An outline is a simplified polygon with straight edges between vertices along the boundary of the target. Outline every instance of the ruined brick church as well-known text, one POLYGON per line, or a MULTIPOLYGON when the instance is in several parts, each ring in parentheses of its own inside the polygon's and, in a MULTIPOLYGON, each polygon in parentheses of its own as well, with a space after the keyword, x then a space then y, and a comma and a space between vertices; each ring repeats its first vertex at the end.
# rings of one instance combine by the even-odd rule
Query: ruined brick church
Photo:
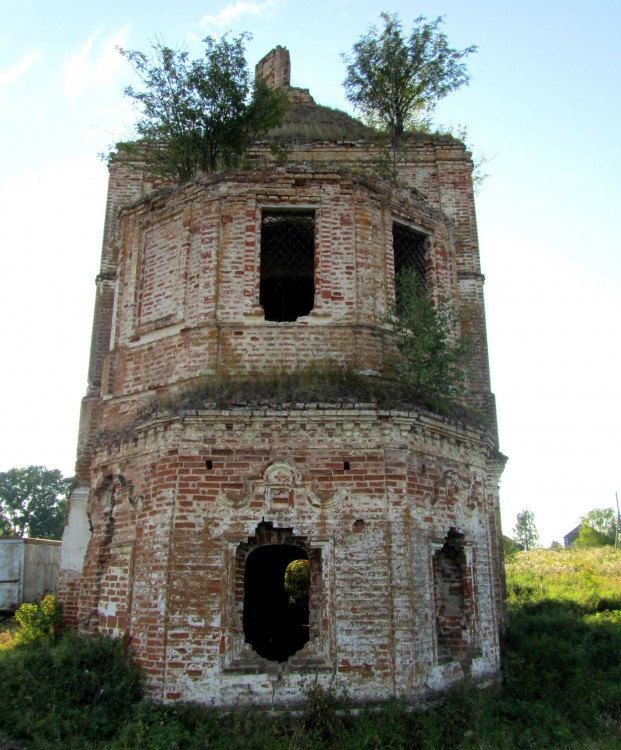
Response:
POLYGON ((398 179, 387 179, 377 167, 383 147, 366 127, 345 114, 317 105, 307 90, 291 87, 289 53, 279 46, 258 63, 256 74, 288 92, 292 104, 285 123, 253 146, 242 169, 199 176, 190 183, 163 188, 135 164, 118 157, 111 164, 101 267, 98 277, 87 393, 82 405, 76 480, 63 540, 60 591, 67 623, 81 631, 126 638, 144 671, 150 696, 165 703, 180 700, 225 707, 296 705, 312 679, 361 704, 400 696, 417 703, 467 677, 484 682, 498 676, 503 612, 503 580, 498 484, 505 460, 498 448, 494 399, 490 387, 484 308, 469 152, 451 136, 423 135, 411 138, 396 164, 398 179), (399 373, 386 319, 395 302, 395 274, 413 269, 435 298, 451 299, 459 315, 455 335, 467 331, 472 354, 465 401, 485 419, 450 416, 416 403, 381 403, 357 398, 280 400, 237 396, 222 403, 210 395, 209 384, 314 368, 338 368, 373 380, 399 373), (310 581, 296 599, 283 584, 292 563, 302 560, 310 581))

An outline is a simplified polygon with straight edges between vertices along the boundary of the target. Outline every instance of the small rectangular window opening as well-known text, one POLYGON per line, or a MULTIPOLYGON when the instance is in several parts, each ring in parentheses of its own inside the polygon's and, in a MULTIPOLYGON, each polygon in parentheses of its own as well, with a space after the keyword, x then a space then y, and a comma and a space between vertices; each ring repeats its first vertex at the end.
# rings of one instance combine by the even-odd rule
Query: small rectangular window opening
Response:
POLYGON ((206 469, 208 470, 212 470, 213 468, 213 464, 212 460, 207 460, 206 463, 206 469))
POLYGON ((423 289, 427 287, 426 270, 426 259, 427 239, 426 235, 398 222, 393 222, 393 242, 396 306, 397 314, 402 307, 401 293, 399 279, 403 274, 413 273, 423 289))
POLYGON ((260 293, 260 303, 264 310, 266 321, 291 322, 310 313, 314 306, 315 288, 314 278, 315 272, 315 212, 311 210, 263 210, 261 222, 260 293))
POLYGON ((350 471, 350 462, 348 461, 344 461, 343 465, 344 471, 350 471))

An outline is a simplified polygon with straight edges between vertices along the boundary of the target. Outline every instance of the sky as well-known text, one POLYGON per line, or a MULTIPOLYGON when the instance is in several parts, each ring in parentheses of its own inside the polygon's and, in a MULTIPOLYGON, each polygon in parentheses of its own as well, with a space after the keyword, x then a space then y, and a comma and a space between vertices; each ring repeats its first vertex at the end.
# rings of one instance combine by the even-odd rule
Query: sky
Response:
POLYGON ((542 545, 561 540, 590 509, 613 506, 621 484, 620 320, 621 316, 621 136, 621 2, 617 0, 441 0, 377 2, 373 0, 218 0, 213 2, 133 0, 88 3, 76 0, 0 0, 0 471, 35 464, 73 474, 81 397, 85 394, 96 276, 100 257, 108 171, 97 155, 130 135, 136 114, 122 89, 134 81, 130 66, 115 48, 146 50, 156 38, 200 57, 204 36, 248 31, 247 57, 251 67, 278 43, 290 49, 293 85, 308 88, 318 103, 352 112, 342 87, 346 66, 341 58, 385 11, 398 13, 407 31, 417 16, 445 16, 444 30, 454 48, 478 45, 478 53, 468 58, 471 84, 441 101, 434 121, 445 126, 466 125, 475 156, 489 159, 482 170, 489 175, 477 197, 477 217, 485 288, 492 385, 497 401, 501 449, 509 458, 501 483, 502 530, 510 536, 520 510, 533 510, 542 545))

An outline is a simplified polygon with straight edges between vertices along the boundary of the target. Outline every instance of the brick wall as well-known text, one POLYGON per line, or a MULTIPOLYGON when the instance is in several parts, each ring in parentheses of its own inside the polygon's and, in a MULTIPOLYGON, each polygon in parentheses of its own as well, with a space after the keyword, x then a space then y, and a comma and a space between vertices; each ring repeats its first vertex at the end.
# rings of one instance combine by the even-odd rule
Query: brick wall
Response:
MULTIPOLYGON (((361 345, 370 369, 383 370, 383 345, 377 342, 377 323, 385 313, 392 287, 390 226, 393 218, 409 220, 432 232, 432 284, 435 294, 444 293, 458 305, 461 326, 471 341, 472 363, 469 374, 469 402, 484 412, 495 431, 496 412, 490 386, 483 297, 471 180, 472 161, 462 145, 448 136, 415 140, 398 167, 401 180, 412 188, 404 191, 371 176, 379 154, 378 147, 361 142, 289 144, 288 168, 251 170, 229 175, 224 185, 219 177, 186 187, 171 198, 149 197, 155 184, 130 161, 120 159, 112 163, 102 258, 94 320, 88 397, 102 393, 120 395, 118 384, 125 378, 130 391, 151 395, 169 384, 219 368, 248 369, 274 362, 274 348, 268 342, 274 324, 266 324, 258 300, 258 223, 261 206, 304 205, 319 206, 318 257, 316 272, 316 305, 305 326, 321 325, 326 333, 313 343, 322 358, 351 363, 359 355, 340 340, 329 344, 340 322, 349 327, 355 321, 376 326, 361 345), (183 235, 177 252, 168 255, 169 266, 145 270, 144 257, 163 250, 165 239, 147 242, 147 237, 165 233, 168 223, 181 222, 183 235), (168 294, 159 289, 159 314, 154 307, 145 310, 150 319, 141 322, 142 306, 157 304, 148 297, 149 274, 168 280, 168 294), (244 338, 257 338, 249 327, 260 325, 267 346, 249 349, 244 338), (122 208, 142 198, 143 202, 125 215, 123 231, 120 224, 122 208), (114 285, 118 284, 116 323, 112 322, 114 285), (343 168, 356 170, 356 174, 342 175, 343 168), (234 323, 243 323, 244 333, 234 323)), ((290 351, 278 365, 289 367, 305 363, 294 334, 288 347, 278 323, 279 350, 290 351)), ((87 472, 94 435, 83 428, 78 451, 78 470, 87 472)), ((258 145, 248 158, 267 165, 275 160, 268 147, 258 145)))
POLYGON ((301 167, 234 173, 221 180, 205 180, 182 189, 166 202, 146 200, 124 214, 119 266, 112 350, 103 369, 102 390, 118 398, 169 387, 204 373, 262 371, 325 363, 386 372, 385 318, 393 297, 392 219, 405 217, 431 235, 428 266, 429 284, 436 296, 458 297, 454 231, 451 222, 421 200, 400 189, 387 190, 382 184, 332 170, 301 167), (266 322, 259 300, 261 210, 279 208, 311 207, 315 212, 315 301, 310 315, 291 323, 266 322))
MULTIPOLYGON (((162 701, 186 700, 219 705, 287 705, 301 701, 308 673, 362 703, 400 695, 418 701, 468 675, 481 680, 494 679, 499 669, 498 633, 504 617, 498 483, 505 459, 498 451, 493 394, 490 390, 483 296, 469 153, 453 138, 424 136, 412 141, 398 160, 398 182, 379 178, 375 165, 383 153, 376 143, 339 140, 290 142, 277 158, 267 142, 255 144, 246 169, 201 177, 188 184, 163 190, 123 154, 112 162, 101 266, 97 287, 87 397, 83 400, 76 472, 80 481, 65 536, 61 593, 70 625, 128 639, 145 670, 151 696, 162 701), (404 223, 426 237, 425 276, 433 298, 451 299, 460 313, 455 335, 466 332, 473 346, 467 400, 488 414, 490 428, 475 428, 424 410, 399 412, 349 404, 241 407, 176 413, 166 410, 167 399, 203 378, 334 364, 391 376, 399 369, 383 322, 394 298, 393 221, 404 223), (311 569, 307 644, 282 661, 257 655, 244 630, 246 564, 257 547, 290 543, 306 554, 311 569), (312 215, 314 230, 313 309, 294 320, 266 320, 262 305, 261 227, 263 211, 277 212, 285 225, 292 209, 312 215), (161 405, 157 414, 148 409, 156 397, 161 405)), ((305 90, 291 90, 289 53, 280 48, 260 62, 260 74, 309 108, 313 101, 305 90)))
POLYGON ((291 69, 290 56, 288 50, 282 46, 278 46, 258 62, 255 71, 256 78, 263 78, 273 88, 284 88, 290 86, 291 69))
POLYGON ((367 701, 398 695, 419 696, 470 671, 478 678, 493 676, 498 668, 497 607, 499 581, 492 566, 489 546, 498 491, 489 482, 489 461, 496 454, 485 431, 466 430, 430 414, 335 407, 329 409, 279 410, 236 409, 160 417, 129 434, 100 446, 94 475, 99 478, 92 494, 93 533, 84 570, 79 615, 82 629, 130 637, 139 662, 146 667, 151 695, 162 700, 186 699, 227 705, 242 682, 245 687, 234 703, 267 704, 302 700, 303 674, 314 669, 328 685, 336 669, 338 689, 347 689, 354 700, 367 701), (302 540, 316 571, 311 597, 311 638, 307 645, 283 664, 260 658, 244 640, 239 597, 240 555, 263 521, 302 540), (461 534, 472 564, 465 575, 470 587, 465 611, 467 651, 445 652, 443 630, 433 614, 438 609, 433 557, 451 531, 461 534))

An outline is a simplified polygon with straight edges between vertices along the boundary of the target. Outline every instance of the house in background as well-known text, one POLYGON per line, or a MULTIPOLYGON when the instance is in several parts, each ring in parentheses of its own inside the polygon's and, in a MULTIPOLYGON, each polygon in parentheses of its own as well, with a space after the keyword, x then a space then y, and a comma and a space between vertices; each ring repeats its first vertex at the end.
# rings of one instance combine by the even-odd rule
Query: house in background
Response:
POLYGON ((569 532, 563 537, 564 541, 564 547, 569 548, 574 546, 575 542, 579 535, 581 527, 581 524, 580 524, 569 532))

